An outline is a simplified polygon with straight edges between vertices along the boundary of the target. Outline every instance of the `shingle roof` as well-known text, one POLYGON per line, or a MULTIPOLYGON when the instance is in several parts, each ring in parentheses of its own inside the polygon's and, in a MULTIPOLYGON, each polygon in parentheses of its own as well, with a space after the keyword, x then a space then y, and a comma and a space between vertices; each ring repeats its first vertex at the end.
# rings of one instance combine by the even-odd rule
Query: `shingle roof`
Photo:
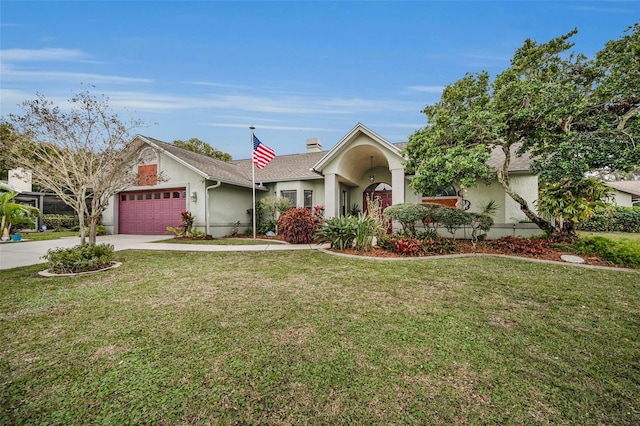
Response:
MULTIPOLYGON (((190 151, 145 135, 140 137, 181 161, 208 179, 251 188, 252 184, 252 159, 244 159, 227 162, 190 151)), ((267 183, 291 180, 323 179, 323 176, 310 169, 326 155, 328 151, 303 153, 277 156, 263 169, 256 169, 255 174, 256 183, 267 183)), ((510 171, 528 171, 531 162, 530 157, 526 154, 520 157, 515 156, 516 147, 512 147, 512 159, 510 171)), ((499 148, 494 148, 488 164, 494 168, 501 165, 505 156, 499 148)), ((407 142, 392 144, 401 150, 406 147, 407 142)))
MULTIPOLYGON (((291 180, 323 179, 322 175, 310 170, 326 153, 326 151, 320 152, 315 152, 277 156, 263 169, 256 169, 256 182, 262 182, 264 183, 291 180)), ((236 164, 250 174, 251 170, 252 160, 250 159, 240 160, 231 162, 236 164)))
MULTIPOLYGON (((521 156, 517 156, 516 153, 519 146, 514 144, 511 148, 511 161, 509 169, 510 172, 529 171, 532 159, 527 152, 521 156)), ((505 157, 501 147, 494 147, 487 165, 494 169, 502 167, 505 157)), ((406 148, 407 142, 402 142, 393 144, 403 151, 406 148)))
POLYGON ((206 177, 212 180, 220 180, 224 182, 248 187, 252 186, 251 176, 246 169, 230 162, 227 162, 201 154, 193 152, 159 140, 144 136, 147 140, 181 160, 200 172, 206 177))
POLYGON ((611 182, 605 182, 605 184, 619 191, 631 194, 631 195, 640 196, 640 181, 615 181, 611 182))

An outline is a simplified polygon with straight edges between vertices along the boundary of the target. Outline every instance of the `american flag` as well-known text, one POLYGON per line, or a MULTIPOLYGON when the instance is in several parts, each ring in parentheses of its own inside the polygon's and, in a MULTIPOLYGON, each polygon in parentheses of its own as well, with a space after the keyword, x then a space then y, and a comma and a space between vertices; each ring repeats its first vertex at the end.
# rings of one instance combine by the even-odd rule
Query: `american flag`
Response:
POLYGON ((253 144, 254 148, 253 155, 253 162, 257 168, 262 169, 276 156, 273 150, 262 143, 260 141, 254 134, 253 136, 253 144))

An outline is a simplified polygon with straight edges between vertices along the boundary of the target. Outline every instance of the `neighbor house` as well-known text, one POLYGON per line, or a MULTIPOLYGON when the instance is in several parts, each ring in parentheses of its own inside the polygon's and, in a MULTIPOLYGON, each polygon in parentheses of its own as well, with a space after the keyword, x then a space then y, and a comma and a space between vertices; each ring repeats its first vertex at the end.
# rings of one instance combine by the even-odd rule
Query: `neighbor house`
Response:
POLYGON ((625 207, 640 206, 640 181, 612 181, 610 182, 605 182, 605 184, 613 189, 615 202, 617 206, 625 207))
MULTIPOLYGON (((408 202, 414 203, 435 202, 477 211, 482 204, 492 200, 498 204, 492 237, 507 235, 529 235, 540 231, 528 221, 517 205, 504 191, 497 181, 461 191, 453 184, 435 194, 418 194, 409 186, 412 176, 405 171, 402 150, 406 143, 391 143, 362 124, 357 124, 328 151, 324 151, 318 139, 306 139, 306 153, 276 156, 264 169, 255 169, 256 199, 274 195, 289 198, 294 206, 309 208, 319 205, 324 206, 326 218, 346 215, 353 206, 364 212, 367 197, 379 197, 384 206, 408 202)), ((226 162, 189 151, 150 137, 139 135, 131 141, 138 150, 138 184, 114 196, 102 220, 108 231, 117 234, 164 234, 168 226, 176 227, 180 225, 180 212, 187 210, 194 214, 195 227, 217 237, 227 235, 239 221, 240 229, 250 228, 252 221, 248 212, 252 207, 252 159, 226 162)), ((529 169, 529 157, 513 157, 510 171, 512 187, 532 205, 538 195, 538 179, 529 169)), ((497 167, 502 161, 501 153, 495 150, 489 163, 497 167)))

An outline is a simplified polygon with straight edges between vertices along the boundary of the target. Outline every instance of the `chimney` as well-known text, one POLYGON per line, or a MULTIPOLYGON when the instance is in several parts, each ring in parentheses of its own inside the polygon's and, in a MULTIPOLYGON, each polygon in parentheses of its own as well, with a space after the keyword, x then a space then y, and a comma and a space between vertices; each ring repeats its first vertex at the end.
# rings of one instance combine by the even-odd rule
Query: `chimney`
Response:
POLYGON ((306 151, 307 153, 316 152, 321 152, 322 150, 322 144, 319 138, 308 138, 306 141, 306 151))

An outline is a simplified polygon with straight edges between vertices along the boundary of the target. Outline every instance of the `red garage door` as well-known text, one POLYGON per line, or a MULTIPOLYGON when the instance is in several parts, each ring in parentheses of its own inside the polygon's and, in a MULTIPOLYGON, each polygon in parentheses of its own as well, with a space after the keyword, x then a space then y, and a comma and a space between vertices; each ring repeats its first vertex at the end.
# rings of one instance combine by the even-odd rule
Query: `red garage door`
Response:
POLYGON ((158 235, 167 234, 166 228, 170 226, 177 227, 181 226, 181 220, 180 213, 186 210, 186 195, 185 188, 168 189, 147 191, 125 192, 119 194, 119 234, 135 234, 158 235))

